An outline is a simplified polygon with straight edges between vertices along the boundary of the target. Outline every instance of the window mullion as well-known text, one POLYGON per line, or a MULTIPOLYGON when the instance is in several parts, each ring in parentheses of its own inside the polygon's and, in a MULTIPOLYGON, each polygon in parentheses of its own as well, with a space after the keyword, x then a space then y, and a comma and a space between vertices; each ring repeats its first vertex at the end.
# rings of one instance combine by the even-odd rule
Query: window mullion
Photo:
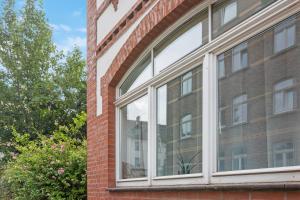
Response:
POLYGON ((215 87, 216 85, 215 80, 216 82, 216 70, 215 59, 212 55, 207 53, 205 56, 203 64, 203 122, 203 141, 202 139, 203 145, 203 172, 204 178, 206 183, 210 183, 210 178, 214 168, 216 162, 214 161, 215 157, 215 143, 214 145, 216 124, 213 120, 216 118, 215 108, 216 96, 214 91, 216 91, 215 87))
POLYGON ((152 178, 155 177, 156 173, 156 101, 155 88, 154 88, 150 86, 148 89, 149 99, 149 107, 148 105, 149 113, 149 131, 148 138, 149 136, 148 145, 148 167, 149 171, 148 178, 149 185, 152 185, 152 178))

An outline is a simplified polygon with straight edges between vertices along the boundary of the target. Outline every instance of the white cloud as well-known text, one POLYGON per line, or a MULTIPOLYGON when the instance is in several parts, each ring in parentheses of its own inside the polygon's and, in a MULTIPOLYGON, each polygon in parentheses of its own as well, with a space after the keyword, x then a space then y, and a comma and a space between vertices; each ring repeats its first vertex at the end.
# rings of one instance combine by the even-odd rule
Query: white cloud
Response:
POLYGON ((70 32, 72 29, 68 26, 64 24, 50 24, 50 27, 55 31, 59 31, 70 32))
POLYGON ((72 31, 71 30, 71 28, 69 26, 61 24, 60 27, 63 31, 68 32, 72 31))
POLYGON ((83 28, 78 28, 77 31, 82 33, 86 33, 87 32, 86 28, 82 27, 83 28))
POLYGON ((86 47, 86 37, 80 37, 76 36, 78 37, 69 37, 64 41, 61 43, 57 43, 56 45, 59 51, 60 50, 61 50, 65 52, 65 53, 69 52, 76 46, 80 48, 81 48, 81 49, 86 47))
POLYGON ((76 17, 81 16, 81 12, 79 11, 74 11, 72 14, 73 17, 76 17))

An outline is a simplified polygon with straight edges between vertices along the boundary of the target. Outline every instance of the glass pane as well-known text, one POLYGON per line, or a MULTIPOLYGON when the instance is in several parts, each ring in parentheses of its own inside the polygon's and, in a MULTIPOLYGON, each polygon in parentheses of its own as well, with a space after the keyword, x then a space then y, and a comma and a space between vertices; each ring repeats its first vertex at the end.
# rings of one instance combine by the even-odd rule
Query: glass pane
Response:
POLYGON ((121 161, 120 165, 121 169, 121 178, 124 179, 144 177, 148 176, 147 175, 147 162, 148 140, 148 99, 147 95, 134 101, 121 109, 121 137, 120 141, 121 145, 120 152, 121 161))
POLYGON ((293 46, 295 43, 295 26, 290 26, 292 27, 287 28, 287 47, 293 46))
POLYGON ((182 76, 182 96, 188 94, 192 92, 192 72, 190 72, 186 73, 186 74, 182 76))
POLYGON ((232 71, 234 72, 246 67, 247 67, 248 63, 248 62, 247 44, 248 43, 243 43, 233 48, 233 67, 232 71))
POLYGON ((184 25, 180 27, 176 30, 168 37, 159 44, 154 50, 154 75, 158 74, 159 72, 178 60, 194 50, 208 42, 208 15, 207 11, 204 12, 194 17, 184 25))
POLYGON ((285 32, 283 29, 282 31, 275 33, 275 52, 278 52, 284 49, 285 47, 285 32))
POLYGON ((157 176, 161 176, 185 174, 200 173, 202 172, 202 66, 199 66, 191 71, 192 75, 191 79, 192 81, 192 94, 181 97, 181 84, 182 76, 178 77, 157 89, 157 127, 156 125, 157 133, 157 176))
POLYGON ((224 58, 224 54, 220 54, 222 55, 219 55, 217 59, 218 59, 218 77, 221 78, 225 76, 225 67, 224 58))
MULTIPOLYGON (((225 171, 255 169, 300 165, 300 111, 299 106, 300 84, 300 51, 299 40, 295 40, 295 46, 279 53, 275 53, 273 49, 274 35, 277 30, 275 26, 246 41, 248 45, 247 49, 248 55, 248 67, 240 71, 235 73, 231 71, 234 53, 234 48, 222 53, 224 56, 225 70, 227 73, 226 77, 218 80, 218 102, 219 122, 217 143, 218 151, 218 156, 217 161, 223 160, 222 166, 218 165, 218 171, 225 171), (226 126, 222 126, 226 121, 226 126)), ((294 22, 295 29, 299 28, 300 22, 300 18, 298 13, 294 22)))
POLYGON ((128 76, 120 88, 120 91, 121 95, 122 95, 134 89, 144 83, 152 77, 152 71, 151 56, 149 55, 147 55, 133 70, 128 76))
POLYGON ((237 2, 235 1, 231 3, 224 7, 223 13, 223 17, 222 21, 224 25, 225 24, 234 19, 237 15, 237 2))
POLYGON ((213 12, 212 19, 212 24, 213 38, 217 37, 218 36, 236 25, 240 23, 254 14, 272 3, 276 1, 277 0, 222 0, 218 0, 214 5, 213 3, 212 12, 213 12))

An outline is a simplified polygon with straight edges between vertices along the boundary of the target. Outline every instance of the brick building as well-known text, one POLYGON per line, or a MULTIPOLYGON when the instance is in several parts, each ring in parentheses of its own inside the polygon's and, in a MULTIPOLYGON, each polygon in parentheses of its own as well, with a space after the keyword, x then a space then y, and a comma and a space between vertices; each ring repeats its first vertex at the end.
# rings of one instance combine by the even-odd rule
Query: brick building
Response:
POLYGON ((88 199, 125 199, 178 199, 235 200, 276 199, 285 200, 300 199, 300 23, 300 0, 93 0, 87 0, 88 8, 88 81, 88 199))

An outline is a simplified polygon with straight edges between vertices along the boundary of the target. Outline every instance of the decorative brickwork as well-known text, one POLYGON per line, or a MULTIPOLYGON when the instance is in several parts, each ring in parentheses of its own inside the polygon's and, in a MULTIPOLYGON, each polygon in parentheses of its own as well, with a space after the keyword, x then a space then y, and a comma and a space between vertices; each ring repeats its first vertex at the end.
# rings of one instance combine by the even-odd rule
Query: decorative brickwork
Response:
MULTIPOLYGON (((146 0, 138 0, 137 2, 132 8, 114 27, 104 38, 97 46, 97 50, 96 54, 98 59, 107 49, 109 49, 114 42, 134 23, 134 21, 138 19, 147 9, 154 1, 146 0)), ((110 1, 106 1, 100 8, 98 12, 97 18, 99 18, 102 12, 106 9, 109 4, 110 1)), ((116 5, 117 7, 117 3, 118 2, 114 3, 114 7, 116 5)), ((114 2, 116 1, 111 1, 114 2)))
MULTIPOLYGON (((88 160, 87 167, 88 189, 88 200, 144 200, 148 199, 155 200, 195 199, 218 200, 251 200, 268 199, 293 200, 300 199, 300 192, 294 191, 288 192, 283 190, 279 191, 257 191, 246 189, 240 191, 232 190, 220 190, 216 189, 204 190, 179 190, 150 191, 145 190, 133 191, 109 191, 108 188, 115 188, 115 108, 114 104, 116 91, 116 86, 122 77, 136 59, 151 42, 178 19, 202 1, 200 0, 160 0, 141 22, 125 43, 115 58, 112 64, 101 81, 103 104, 103 114, 96 118, 96 62, 99 55, 99 47, 96 43, 96 23, 99 11, 96 10, 96 0, 87 0, 88 19, 88 39, 87 43, 88 47, 87 57, 88 69, 88 75, 87 84, 88 88, 87 95, 88 128, 87 132, 88 142, 88 160)), ((131 23, 125 23, 124 31, 131 23)), ((138 2, 148 3, 145 0, 138 2)), ((111 43, 115 42, 111 39, 111 43)))

